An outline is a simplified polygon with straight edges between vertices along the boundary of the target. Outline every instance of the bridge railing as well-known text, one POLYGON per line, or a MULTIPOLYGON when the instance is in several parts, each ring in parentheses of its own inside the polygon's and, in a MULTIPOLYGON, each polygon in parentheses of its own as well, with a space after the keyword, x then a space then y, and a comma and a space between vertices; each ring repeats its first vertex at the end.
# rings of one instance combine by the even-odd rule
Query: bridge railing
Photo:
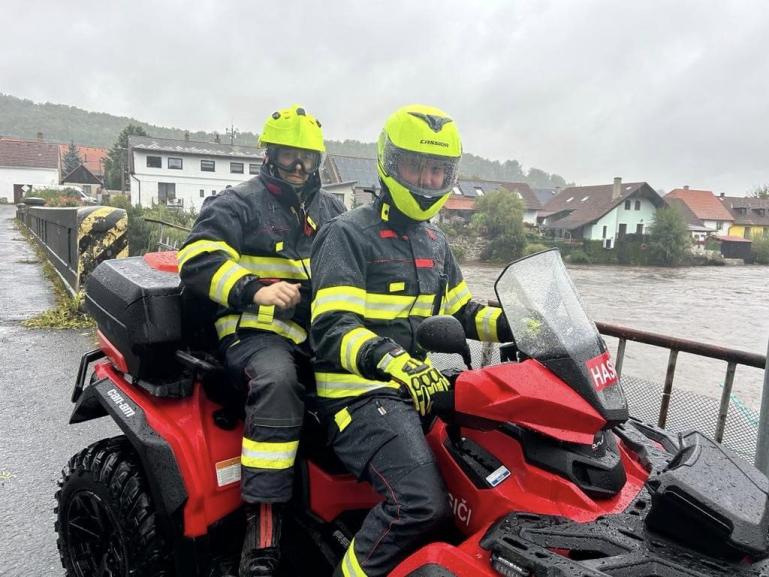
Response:
POLYGON ((128 256, 127 227, 126 210, 104 206, 68 207, 56 208, 52 207, 30 206, 21 203, 17 208, 17 220, 22 223, 40 245, 67 288, 73 295, 78 293, 86 277, 95 266, 103 260, 128 256))

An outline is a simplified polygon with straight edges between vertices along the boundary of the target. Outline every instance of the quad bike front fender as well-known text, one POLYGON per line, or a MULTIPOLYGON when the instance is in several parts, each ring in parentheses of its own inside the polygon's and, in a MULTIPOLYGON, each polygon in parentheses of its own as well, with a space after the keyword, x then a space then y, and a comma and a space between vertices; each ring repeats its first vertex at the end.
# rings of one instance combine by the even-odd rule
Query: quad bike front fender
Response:
POLYGON ((169 444, 149 426, 143 409, 131 399, 110 378, 102 378, 85 389, 78 399, 70 419, 71 424, 78 423, 109 415, 127 437, 138 454, 150 486, 152 497, 159 514, 168 528, 174 528, 175 534, 180 531, 179 525, 182 507, 188 498, 175 457, 169 444))

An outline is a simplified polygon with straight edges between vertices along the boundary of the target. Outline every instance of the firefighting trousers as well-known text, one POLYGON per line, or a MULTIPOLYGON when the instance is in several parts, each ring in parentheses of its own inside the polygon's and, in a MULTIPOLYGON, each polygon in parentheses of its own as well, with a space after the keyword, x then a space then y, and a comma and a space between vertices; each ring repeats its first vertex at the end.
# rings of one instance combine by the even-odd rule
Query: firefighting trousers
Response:
POLYGON ((279 335, 264 332, 247 336, 229 347, 224 356, 229 375, 237 387, 239 381, 245 388, 245 424, 241 456, 241 498, 248 503, 280 503, 289 501, 292 495, 294 463, 298 448, 304 411, 305 384, 312 376, 308 355, 305 350, 279 335))
POLYGON ((370 511, 352 542, 342 561, 338 572, 347 577, 378 577, 387 575, 398 563, 427 541, 440 526, 450 523, 451 516, 447 491, 422 430, 420 420, 411 402, 391 397, 368 399, 350 410, 345 409, 336 414, 330 425, 331 438, 335 452, 348 469, 360 479, 368 481, 384 499, 370 511))

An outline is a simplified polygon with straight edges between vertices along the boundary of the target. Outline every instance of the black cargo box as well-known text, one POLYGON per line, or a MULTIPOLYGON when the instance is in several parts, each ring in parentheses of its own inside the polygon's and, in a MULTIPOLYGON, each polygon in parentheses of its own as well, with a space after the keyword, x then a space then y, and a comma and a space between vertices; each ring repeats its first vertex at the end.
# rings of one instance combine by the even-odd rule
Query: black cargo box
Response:
POLYGON ((136 379, 153 380, 171 377, 180 370, 174 359, 174 353, 181 345, 183 338, 182 315, 182 290, 178 273, 153 269, 142 256, 103 261, 89 276, 86 285, 85 308, 96 321, 99 329, 124 356, 129 374, 136 379))
POLYGON ((765 558, 769 549, 769 480, 759 471, 734 453, 697 432, 682 435, 680 451, 663 471, 650 477, 647 482, 652 498, 652 507, 646 518, 648 528, 671 537, 709 555, 739 560, 747 555, 754 559, 765 558))

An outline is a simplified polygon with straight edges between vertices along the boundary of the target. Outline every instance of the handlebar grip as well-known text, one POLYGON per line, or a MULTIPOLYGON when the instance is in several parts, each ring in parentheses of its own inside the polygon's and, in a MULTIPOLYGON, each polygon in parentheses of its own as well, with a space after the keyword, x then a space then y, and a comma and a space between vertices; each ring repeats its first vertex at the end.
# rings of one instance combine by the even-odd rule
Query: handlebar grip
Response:
POLYGON ((452 389, 448 391, 437 392, 432 397, 432 413, 440 417, 448 416, 454 413, 455 405, 455 399, 454 390, 452 389))

